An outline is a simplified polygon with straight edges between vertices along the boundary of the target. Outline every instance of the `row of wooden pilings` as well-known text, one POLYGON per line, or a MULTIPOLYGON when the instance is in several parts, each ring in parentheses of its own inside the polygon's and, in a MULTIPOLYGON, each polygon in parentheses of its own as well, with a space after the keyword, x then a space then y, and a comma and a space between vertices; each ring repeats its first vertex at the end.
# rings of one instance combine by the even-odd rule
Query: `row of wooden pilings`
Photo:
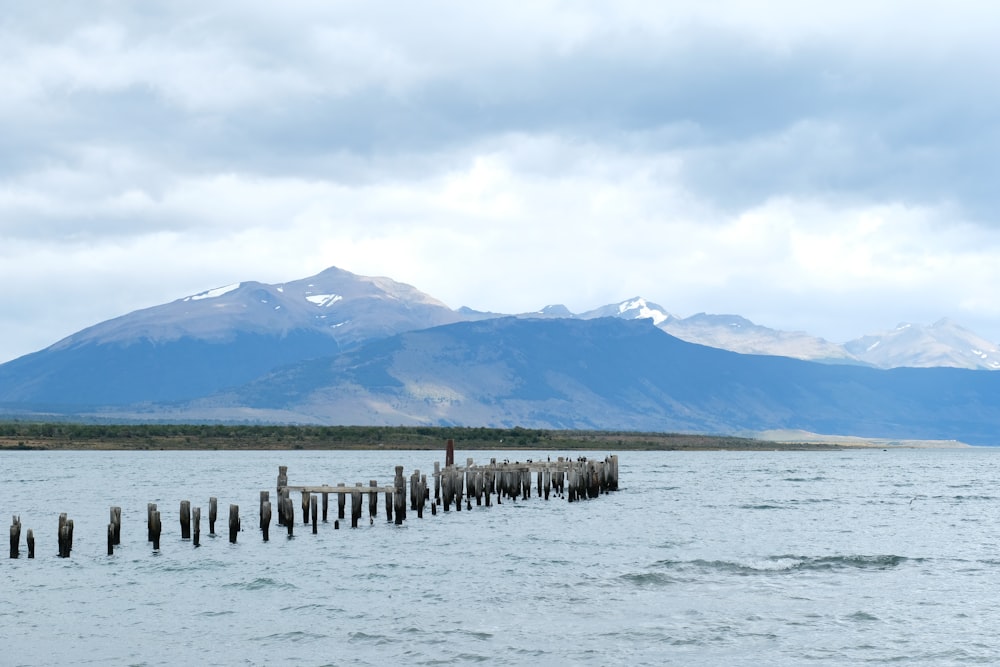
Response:
MULTIPOLYGON (((560 458, 556 461, 497 462, 494 458, 489 465, 476 466, 471 458, 463 468, 447 463, 443 469, 435 462, 433 476, 434 497, 430 505, 432 515, 436 515, 439 506, 447 513, 454 504, 455 511, 461 511, 464 497, 467 510, 471 510, 473 497, 477 506, 491 506, 494 494, 498 505, 505 499, 514 501, 531 498, 533 473, 537 497, 547 500, 554 494, 571 502, 593 498, 618 489, 618 456, 612 455, 599 462, 582 457, 573 460, 560 458)), ((337 495, 338 519, 334 521, 335 530, 346 517, 347 497, 351 499, 351 528, 357 528, 363 514, 364 499, 367 495, 369 520, 373 524, 378 512, 378 495, 384 492, 387 521, 400 525, 406 520, 407 506, 421 519, 431 495, 426 475, 415 469, 409 477, 409 494, 403 466, 396 466, 392 486, 379 486, 376 480, 370 480, 367 487, 358 482, 352 487, 344 485, 292 486, 288 484, 287 466, 280 466, 277 482, 277 523, 286 529, 289 537, 294 535, 295 510, 291 495, 292 491, 300 491, 303 524, 312 526, 313 535, 318 532, 321 498, 322 522, 328 522, 329 495, 337 495)), ((182 540, 190 539, 195 547, 200 546, 201 509, 184 500, 180 504, 179 515, 182 540)), ((162 531, 161 515, 156 503, 147 503, 147 541, 151 542, 154 550, 159 550, 162 531)), ((59 557, 69 557, 72 549, 74 522, 64 513, 59 515, 58 538, 59 557)), ((121 506, 111 506, 107 533, 107 552, 110 556, 121 542, 121 506)), ((269 540, 272 511, 269 491, 261 491, 259 502, 260 529, 265 542, 269 540)), ((10 531, 10 558, 20 558, 21 520, 14 515, 10 531)), ((236 543, 241 527, 238 504, 229 505, 229 542, 236 543)), ((218 498, 210 497, 208 516, 210 534, 214 536, 218 512, 218 498)), ((27 532, 28 558, 35 558, 35 536, 30 528, 27 532)))
MULTIPOLYGON (((491 506, 494 494, 498 505, 506 498, 513 501, 530 498, 534 472, 538 497, 548 500, 553 493, 572 502, 593 498, 618 489, 618 456, 612 455, 601 461, 589 460, 583 457, 573 460, 560 458, 556 461, 497 462, 494 458, 489 465, 478 466, 469 458, 464 468, 449 464, 443 470, 436 461, 433 474, 434 492, 431 513, 435 516, 439 506, 447 513, 453 505, 457 512, 462 510, 463 495, 467 509, 471 509, 473 497, 477 505, 491 506)), ((317 530, 317 496, 322 497, 322 521, 327 522, 329 497, 332 493, 337 495, 338 517, 334 527, 339 529, 339 520, 344 520, 347 496, 351 498, 351 526, 356 528, 362 515, 363 496, 368 497, 370 523, 377 514, 378 494, 385 492, 386 520, 400 525, 406 519, 408 495, 410 509, 421 519, 430 497, 427 475, 415 469, 409 478, 409 495, 402 466, 396 466, 393 486, 379 487, 376 480, 371 480, 367 487, 358 481, 353 487, 346 485, 293 486, 288 484, 287 466, 279 466, 277 491, 279 498, 279 524, 287 527, 288 533, 292 536, 295 519, 291 492, 300 491, 303 522, 308 525, 312 516, 313 533, 317 530)))

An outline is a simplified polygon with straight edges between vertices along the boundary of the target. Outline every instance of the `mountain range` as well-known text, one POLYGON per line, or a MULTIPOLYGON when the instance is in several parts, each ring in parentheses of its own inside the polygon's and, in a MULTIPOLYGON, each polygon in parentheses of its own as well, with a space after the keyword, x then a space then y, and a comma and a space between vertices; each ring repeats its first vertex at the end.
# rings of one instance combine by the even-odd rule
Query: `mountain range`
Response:
POLYGON ((676 316, 640 297, 577 314, 558 304, 515 316, 452 308, 410 286, 331 268, 313 277, 282 284, 246 282, 213 289, 119 317, 80 331, 47 348, 0 365, 0 408, 9 415, 69 415, 118 419, 370 424, 442 424, 728 433, 770 429, 790 429, 891 438, 953 439, 989 445, 1000 423, 1000 374, 984 370, 1000 368, 997 347, 946 319, 927 327, 907 325, 838 345, 804 333, 772 330, 735 315, 676 316))

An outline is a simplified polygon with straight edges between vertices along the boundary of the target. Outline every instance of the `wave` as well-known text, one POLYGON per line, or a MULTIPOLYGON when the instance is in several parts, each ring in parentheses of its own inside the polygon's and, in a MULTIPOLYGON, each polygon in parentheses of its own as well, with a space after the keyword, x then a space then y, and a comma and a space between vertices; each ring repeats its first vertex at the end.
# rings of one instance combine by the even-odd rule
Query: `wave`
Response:
POLYGON ((296 585, 286 582, 279 581, 266 577, 254 579, 250 581, 229 583, 224 585, 225 588, 232 588, 244 590, 253 591, 268 589, 283 590, 293 590, 297 589, 296 585))
POLYGON ((680 572, 694 570, 702 572, 711 571, 748 576, 764 574, 843 570, 884 570, 897 567, 909 561, 919 562, 923 560, 895 555, 845 555, 819 556, 780 555, 745 561, 711 560, 698 559, 686 561, 662 560, 653 564, 656 571, 623 575, 621 579, 642 585, 653 583, 672 583, 673 579, 662 571, 673 571, 680 572))

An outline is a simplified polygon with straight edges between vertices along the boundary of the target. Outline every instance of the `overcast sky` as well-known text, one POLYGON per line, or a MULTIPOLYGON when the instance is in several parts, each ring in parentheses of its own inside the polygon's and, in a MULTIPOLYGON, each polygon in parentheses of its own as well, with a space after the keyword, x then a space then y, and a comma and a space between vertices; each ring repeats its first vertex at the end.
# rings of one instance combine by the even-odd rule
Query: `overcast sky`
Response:
POLYGON ((1000 343, 1000 75, 1000 4, 987 2, 856 1, 676 2, 285 2, 173 0, 169 2, 6 3, 0 26, 0 362, 37 350, 96 322, 236 281, 282 282, 306 277, 331 266, 406 282, 454 307, 521 313, 559 302, 578 312, 641 295, 677 315, 735 312, 774 329, 803 330, 839 342, 908 322, 928 324, 944 316, 1000 343))

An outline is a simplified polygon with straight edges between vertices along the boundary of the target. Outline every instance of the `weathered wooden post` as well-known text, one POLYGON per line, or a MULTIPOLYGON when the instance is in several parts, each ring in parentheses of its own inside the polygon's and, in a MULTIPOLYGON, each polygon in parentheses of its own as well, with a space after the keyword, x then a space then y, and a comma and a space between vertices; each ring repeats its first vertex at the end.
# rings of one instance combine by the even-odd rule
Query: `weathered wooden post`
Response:
POLYGON ((35 553, 35 542, 33 530, 28 528, 27 535, 28 558, 33 560, 35 553))
POLYGON ((357 528, 360 519, 362 515, 362 496, 361 491, 362 483, 357 481, 355 488, 351 491, 352 509, 352 513, 351 524, 352 528, 357 528))
POLYGON ((239 510, 238 505, 230 504, 229 511, 229 542, 235 544, 237 541, 237 535, 240 529, 239 510))
POLYGON ((154 509, 150 520, 151 526, 151 537, 154 550, 160 550, 160 541, 162 526, 160 512, 154 509))
POLYGON ((147 527, 148 537, 147 541, 153 542, 153 515, 157 508, 156 503, 147 503, 147 527))
POLYGON ((328 520, 329 493, 325 492, 322 495, 322 522, 327 524, 328 520))
POLYGON ((109 522, 107 529, 107 555, 112 556, 114 553, 114 522, 109 522))
POLYGON ((419 498, 417 506, 417 517, 422 519, 425 504, 428 494, 426 474, 421 474, 419 482, 419 498))
MULTIPOLYGON (((373 490, 369 492, 369 515, 371 521, 377 514, 377 508, 378 492, 373 490)), ((369 480, 369 486, 373 489, 377 487, 377 480, 369 480)))
POLYGON ((454 443, 453 439, 447 439, 446 446, 446 456, 445 467, 449 466, 454 465, 454 443))
POLYGON ((262 504, 260 518, 260 526, 263 536, 263 541, 267 542, 269 539, 269 528, 271 517, 271 505, 269 500, 265 500, 262 504))
POLYGON ((189 539, 191 532, 190 501, 185 500, 180 502, 180 513, 181 535, 182 539, 189 539))
POLYGON ((434 464, 434 470, 433 474, 434 480, 434 500, 436 504, 441 502, 441 474, 439 462, 435 461, 434 464))
POLYGON ((276 495, 278 499, 278 525, 284 525, 287 518, 285 515, 285 505, 281 500, 288 484, 288 479, 287 474, 288 466, 279 466, 279 472, 277 477, 276 490, 276 495))
POLYGON ((387 490, 385 493, 385 504, 386 508, 387 522, 393 522, 393 511, 394 505, 393 492, 387 490))
POLYGON ((215 525, 218 513, 218 503, 216 497, 210 497, 209 502, 209 520, 210 536, 215 536, 215 525))
POLYGON ((310 517, 310 497, 311 495, 309 491, 303 490, 301 494, 301 501, 304 525, 308 525, 310 517))
POLYGON ((396 466, 395 471, 393 500, 395 517, 395 525, 401 525, 405 519, 406 513, 405 480, 403 474, 404 466, 396 466))
POLYGON ((346 498, 346 494, 344 490, 345 484, 344 482, 340 482, 338 485, 341 489, 338 493, 338 519, 341 520, 345 519, 346 498))
POLYGON ((318 533, 318 497, 315 495, 310 495, 310 507, 312 522, 312 532, 314 535, 318 533))
POLYGON ((110 516, 111 522, 114 526, 114 535, 113 537, 115 546, 120 545, 121 537, 121 506, 112 506, 110 509, 110 516))
POLYGON ((15 559, 19 558, 19 549, 21 529, 21 523, 19 517, 15 515, 12 520, 12 524, 10 528, 10 558, 15 559))
POLYGON ((453 476, 452 485, 455 495, 456 505, 456 511, 461 511, 462 507, 463 483, 462 475, 456 470, 452 469, 452 478, 453 476))
POLYGON ((193 547, 200 547, 200 530, 201 508, 196 506, 193 510, 193 547))
POLYGON ((288 494, 287 489, 285 489, 279 502, 284 509, 278 513, 280 514, 284 514, 286 518, 287 535, 289 538, 293 538, 294 522, 293 520, 287 520, 287 518, 294 510, 292 501, 288 494))
POLYGON ((259 504, 258 508, 259 514, 263 521, 264 511, 264 503, 270 502, 271 498, 271 493, 268 491, 261 491, 260 494, 259 504))

